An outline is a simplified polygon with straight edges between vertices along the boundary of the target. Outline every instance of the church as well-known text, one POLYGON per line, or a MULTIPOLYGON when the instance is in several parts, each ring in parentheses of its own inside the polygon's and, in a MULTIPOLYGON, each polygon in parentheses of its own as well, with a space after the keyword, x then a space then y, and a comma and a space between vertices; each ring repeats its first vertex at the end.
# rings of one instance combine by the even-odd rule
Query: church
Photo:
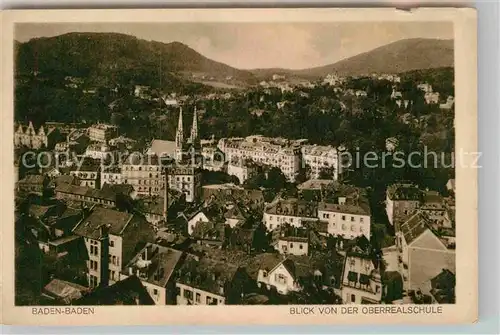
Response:
POLYGON ((197 110, 195 106, 190 136, 187 140, 184 139, 183 118, 182 107, 179 115, 178 126, 176 131, 175 144, 175 164, 168 168, 168 174, 167 187, 181 192, 185 194, 187 202, 196 202, 201 196, 202 185, 201 184, 201 171, 203 167, 203 158, 201 154, 201 144, 198 132, 197 110))

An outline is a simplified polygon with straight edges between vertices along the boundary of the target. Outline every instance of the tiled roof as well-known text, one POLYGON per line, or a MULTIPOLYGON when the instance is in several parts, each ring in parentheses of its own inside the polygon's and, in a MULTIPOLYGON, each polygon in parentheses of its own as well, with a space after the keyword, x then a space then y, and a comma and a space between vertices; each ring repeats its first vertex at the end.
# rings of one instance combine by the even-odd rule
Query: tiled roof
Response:
POLYGON ((18 183, 40 184, 43 184, 45 180, 46 177, 42 175, 38 175, 28 174, 23 179, 18 181, 18 183))
POLYGON ((55 193, 63 193, 70 194, 99 199, 110 201, 116 201, 116 193, 109 188, 103 189, 96 189, 89 187, 64 183, 60 183, 55 189, 55 193))
POLYGON ((332 212, 349 214, 362 215, 370 215, 370 208, 368 202, 360 202, 357 204, 336 204, 324 202, 320 202, 318 206, 318 210, 332 212))
POLYGON ((101 207, 96 207, 90 216, 82 221, 74 230, 75 235, 76 234, 94 239, 99 239, 101 236, 100 226, 108 226, 109 232, 114 235, 121 235, 126 227, 130 222, 134 216, 133 214, 121 212, 114 210, 101 207))
POLYGON ((406 243, 409 244, 422 234, 428 227, 428 221, 426 216, 424 213, 418 212, 409 218, 407 221, 400 225, 399 229, 401 233, 403 233, 406 243))
POLYGON ((176 273, 176 280, 180 283, 222 296, 226 295, 225 291, 234 278, 235 275, 239 267, 231 263, 215 261, 207 258, 197 259, 188 255, 184 263, 176 273))
POLYGON ((128 264, 124 269, 124 273, 129 273, 129 269, 132 269, 132 274, 137 274, 140 279, 165 288, 182 256, 182 252, 177 250, 155 244, 148 243, 128 264))

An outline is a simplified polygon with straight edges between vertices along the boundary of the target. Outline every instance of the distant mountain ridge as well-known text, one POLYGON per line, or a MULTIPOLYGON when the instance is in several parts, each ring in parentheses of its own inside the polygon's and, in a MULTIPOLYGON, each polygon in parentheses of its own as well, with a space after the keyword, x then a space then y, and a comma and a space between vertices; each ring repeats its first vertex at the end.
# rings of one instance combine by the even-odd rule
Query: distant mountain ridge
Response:
POLYGON ((317 78, 336 73, 340 75, 368 75, 372 73, 401 73, 416 70, 449 67, 454 67, 454 44, 453 40, 445 40, 416 38, 400 40, 354 56, 328 65, 300 70, 290 70, 278 68, 274 69, 259 69, 249 70, 255 75, 260 78, 268 77, 275 73, 307 78, 317 78))
POLYGON ((130 35, 115 33, 68 33, 53 37, 36 38, 23 43, 15 42, 17 73, 23 73, 36 71, 95 78, 102 81, 111 75, 117 75, 133 78, 137 83, 171 81, 173 86, 180 78, 197 81, 192 77, 224 81, 228 78, 244 84, 254 84, 258 81, 276 74, 283 74, 293 77, 316 79, 331 73, 342 75, 367 75, 373 73, 398 73, 416 70, 449 67, 454 66, 454 55, 453 40, 424 39, 420 38, 400 40, 340 61, 329 65, 299 70, 293 70, 280 68, 241 70, 207 58, 183 43, 177 42, 165 43, 140 39, 130 35))

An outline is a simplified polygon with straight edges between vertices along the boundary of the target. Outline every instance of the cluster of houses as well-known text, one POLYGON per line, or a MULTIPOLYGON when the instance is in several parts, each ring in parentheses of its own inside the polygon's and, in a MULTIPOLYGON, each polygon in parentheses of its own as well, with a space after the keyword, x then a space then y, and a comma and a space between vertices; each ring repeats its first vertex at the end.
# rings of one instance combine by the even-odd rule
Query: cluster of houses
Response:
MULTIPOLYGON (((69 131, 65 142, 46 142, 50 132, 42 128, 36 133, 31 123, 26 131, 20 126, 16 144, 36 148, 53 146, 55 153, 78 147, 82 163, 27 174, 16 183, 16 225, 25 227, 24 232, 34 237, 41 252, 55 255, 56 259, 69 259, 83 277, 78 280, 64 272, 44 284, 43 296, 54 303, 69 304, 173 304, 204 305, 305 302, 313 296, 319 302, 354 304, 397 303, 422 299, 438 303, 452 303, 454 293, 455 253, 454 181, 450 181, 448 195, 422 190, 411 184, 389 185, 385 202, 388 221, 395 231, 395 245, 384 250, 380 258, 372 247, 373 216, 366 189, 340 183, 339 149, 333 147, 312 145, 306 141, 258 136, 203 141, 199 138, 196 109, 189 135, 185 136, 181 109, 175 141, 154 140, 139 156, 132 152, 135 141, 119 136, 117 127, 103 124, 69 131), (269 195, 265 189, 252 189, 232 184, 203 184, 202 169, 223 170, 243 183, 263 166, 278 167, 290 182, 294 182, 303 161, 310 169, 310 179, 296 187, 296 195, 291 196, 284 192, 269 195), (126 159, 105 169, 101 163, 120 153, 127 152, 126 159), (327 179, 319 179, 325 170, 330 171, 327 179)), ((396 147, 397 140, 388 140, 386 145, 396 147)))

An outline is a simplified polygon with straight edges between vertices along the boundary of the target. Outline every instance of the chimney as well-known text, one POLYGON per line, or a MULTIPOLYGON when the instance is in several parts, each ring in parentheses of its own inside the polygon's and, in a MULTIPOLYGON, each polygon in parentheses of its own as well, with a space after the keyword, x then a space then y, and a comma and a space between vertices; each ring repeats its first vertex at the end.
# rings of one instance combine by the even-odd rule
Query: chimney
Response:
POLYGON ((100 235, 103 239, 104 238, 108 236, 110 226, 109 224, 105 225, 104 224, 100 226, 99 225, 100 235))

